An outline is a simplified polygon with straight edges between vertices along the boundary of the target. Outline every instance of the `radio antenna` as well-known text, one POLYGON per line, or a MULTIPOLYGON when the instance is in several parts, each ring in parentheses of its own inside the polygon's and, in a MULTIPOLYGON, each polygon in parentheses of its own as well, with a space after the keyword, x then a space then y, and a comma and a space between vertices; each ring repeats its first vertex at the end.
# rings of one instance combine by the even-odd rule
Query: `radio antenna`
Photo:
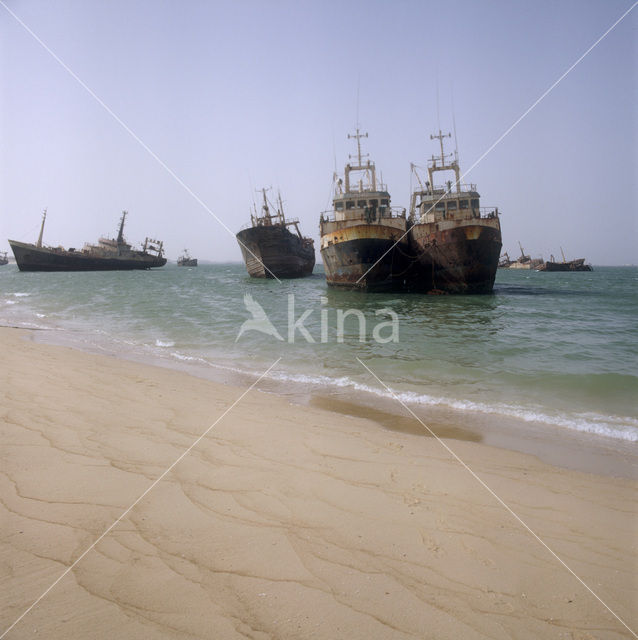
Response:
POLYGON ((359 105, 360 83, 360 79, 358 76, 357 81, 357 85, 356 106, 356 127, 358 130, 360 126, 359 119, 359 105))
POLYGON ((439 130, 441 129, 440 124, 440 119, 439 96, 439 90, 438 69, 438 65, 435 71, 436 96, 437 118, 437 125, 439 130))
POLYGON ((456 131, 455 113, 454 98, 453 85, 452 88, 452 94, 451 98, 452 102, 452 107, 453 129, 454 134, 455 154, 455 160, 458 164, 459 161, 458 152, 457 129, 456 131))

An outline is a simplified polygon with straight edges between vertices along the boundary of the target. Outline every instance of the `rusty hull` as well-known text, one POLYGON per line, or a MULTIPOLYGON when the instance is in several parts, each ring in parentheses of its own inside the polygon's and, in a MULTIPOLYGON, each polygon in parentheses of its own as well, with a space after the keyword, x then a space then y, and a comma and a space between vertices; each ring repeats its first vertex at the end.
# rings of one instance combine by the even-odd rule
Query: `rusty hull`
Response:
POLYGON ((492 292, 502 245, 500 225, 498 217, 467 220, 449 220, 436 223, 417 223, 410 230, 410 247, 415 259, 409 277, 409 288, 415 291, 440 291, 448 293, 475 294, 483 294, 492 292))
MULTIPOLYGON (((407 260, 408 250, 407 236, 401 239, 405 231, 400 224, 390 225, 385 220, 383 224, 342 224, 338 222, 326 223, 322 229, 321 244, 321 253, 326 275, 327 285, 369 291, 395 291, 404 289, 404 278, 409 264, 407 260)), ((404 226, 406 221, 401 220, 404 226)))
POLYGON ((166 258, 149 254, 142 251, 128 250, 125 255, 102 256, 83 251, 67 250, 61 248, 37 247, 36 245, 8 240, 15 257, 16 263, 20 271, 100 271, 123 270, 143 270, 165 266, 166 258))
POLYGON ((250 227, 241 231, 236 235, 248 273, 251 277, 260 278, 271 278, 275 276, 282 279, 306 277, 311 275, 315 264, 315 255, 313 241, 307 238, 302 239, 292 233, 283 225, 250 227))

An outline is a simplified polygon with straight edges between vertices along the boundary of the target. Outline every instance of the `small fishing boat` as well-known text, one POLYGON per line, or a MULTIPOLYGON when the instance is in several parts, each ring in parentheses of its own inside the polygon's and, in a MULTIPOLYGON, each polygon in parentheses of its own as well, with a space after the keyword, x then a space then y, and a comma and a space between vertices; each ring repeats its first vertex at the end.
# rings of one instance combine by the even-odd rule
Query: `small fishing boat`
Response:
POLYGON ((198 267, 198 262, 197 258, 192 258, 189 254, 187 249, 184 249, 184 253, 178 258, 177 263, 178 266, 187 267, 198 267))

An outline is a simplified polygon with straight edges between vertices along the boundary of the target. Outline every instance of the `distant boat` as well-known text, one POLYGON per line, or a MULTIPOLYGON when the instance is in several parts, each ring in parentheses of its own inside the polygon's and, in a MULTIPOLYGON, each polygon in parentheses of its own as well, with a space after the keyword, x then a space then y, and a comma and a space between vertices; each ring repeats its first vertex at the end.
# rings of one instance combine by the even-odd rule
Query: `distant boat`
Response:
POLYGON ((2 252, 4 253, 0 253, 0 266, 2 266, 8 264, 7 252, 2 252))
POLYGON ((585 263, 585 259, 581 258, 568 261, 565 258, 563 251, 561 246, 561 252, 563 260, 560 262, 556 261, 553 255, 550 256, 550 261, 545 262, 541 261, 541 264, 534 268, 538 271, 562 272, 573 271, 594 271, 591 265, 585 263))
MULTIPOLYGON (((537 259, 533 259, 525 253, 523 248, 519 240, 519 246, 521 251, 521 255, 516 260, 512 261, 510 260, 508 264, 502 264, 499 261, 499 267, 504 268, 529 270, 538 268, 542 264, 543 260, 539 258, 537 259)), ((506 252, 504 255, 509 259, 509 257, 506 252)))
POLYGON ((498 264, 498 268, 509 268, 513 261, 510 258, 508 253, 504 252, 500 258, 498 264))
POLYGON ((193 258, 189 256, 188 250, 185 249, 183 254, 177 261, 177 266, 190 267, 194 267, 198 266, 198 262, 197 258, 193 258))
POLYGON ((163 256, 163 242, 146 238, 142 250, 134 250, 124 239, 123 232, 127 211, 122 212, 117 239, 100 238, 97 245, 86 244, 80 251, 74 248, 50 247, 42 245, 42 240, 46 216, 46 208, 43 213, 42 223, 37 244, 31 244, 8 240, 14 254, 18 268, 22 271, 84 271, 107 270, 138 270, 165 266, 166 260, 163 256))
POLYGON ((248 273, 253 278, 299 278, 311 275, 315 264, 314 240, 301 235, 298 219, 286 220, 280 194, 275 214, 271 214, 271 210, 266 196, 266 189, 262 189, 263 199, 261 216, 251 214, 251 226, 239 231, 236 235, 248 273), (288 227, 294 227, 296 233, 292 233, 288 227))

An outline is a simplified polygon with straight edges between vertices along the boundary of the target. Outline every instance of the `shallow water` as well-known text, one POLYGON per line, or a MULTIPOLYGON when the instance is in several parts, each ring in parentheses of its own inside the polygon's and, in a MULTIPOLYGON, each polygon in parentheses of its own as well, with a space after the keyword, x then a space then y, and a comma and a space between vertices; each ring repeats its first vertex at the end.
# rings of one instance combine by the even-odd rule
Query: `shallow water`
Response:
POLYGON ((540 424, 556 429, 585 432, 628 442, 638 441, 638 269, 634 267, 599 267, 589 273, 545 273, 499 270, 493 296, 446 296, 371 294, 327 289, 320 264, 312 278, 281 282, 249 279, 240 264, 217 264, 184 269, 172 265, 150 272, 19 273, 14 264, 0 268, 0 324, 52 330, 80 346, 152 359, 177 366, 188 364, 209 369, 212 377, 261 373, 279 357, 283 358, 268 376, 278 391, 337 395, 347 398, 391 399, 393 395, 360 364, 359 358, 408 405, 427 409, 469 412, 479 421, 511 419, 511 425, 540 424), (281 338, 248 329, 236 340, 242 324, 251 317, 245 302, 246 293, 262 308, 281 338), (391 337, 389 309, 395 314, 399 340, 381 343, 373 338, 375 326, 381 339, 391 337), (339 332, 338 311, 353 310, 339 332), (304 331, 290 327, 308 310, 304 331))

